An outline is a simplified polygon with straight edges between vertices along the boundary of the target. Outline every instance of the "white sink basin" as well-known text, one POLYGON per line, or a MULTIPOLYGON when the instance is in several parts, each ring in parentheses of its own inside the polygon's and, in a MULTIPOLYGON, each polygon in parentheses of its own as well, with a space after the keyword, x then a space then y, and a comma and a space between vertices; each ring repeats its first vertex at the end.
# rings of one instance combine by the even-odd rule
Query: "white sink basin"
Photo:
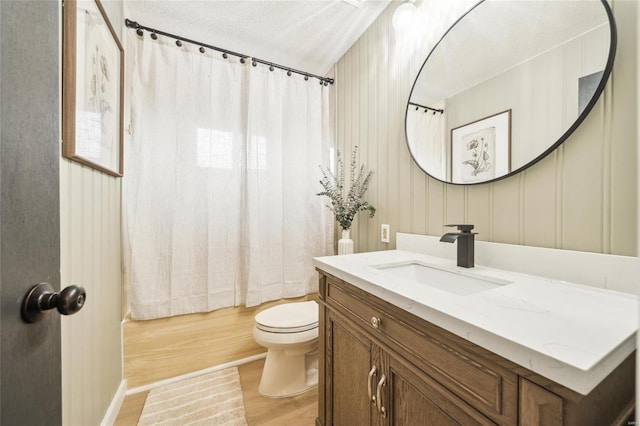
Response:
POLYGON ((400 279, 414 281, 419 284, 426 285, 454 294, 464 296, 501 287, 513 283, 510 281, 486 276, 470 271, 458 269, 449 269, 416 261, 378 265, 371 266, 394 276, 400 279))

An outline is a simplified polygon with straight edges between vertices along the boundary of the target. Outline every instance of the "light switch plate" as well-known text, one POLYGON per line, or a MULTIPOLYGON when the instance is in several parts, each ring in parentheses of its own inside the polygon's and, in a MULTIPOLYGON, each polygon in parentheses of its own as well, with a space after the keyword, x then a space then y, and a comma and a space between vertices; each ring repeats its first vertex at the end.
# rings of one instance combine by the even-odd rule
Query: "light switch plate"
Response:
POLYGON ((382 224, 381 227, 381 242, 385 243, 389 243, 390 241, 390 225, 388 224, 382 224))

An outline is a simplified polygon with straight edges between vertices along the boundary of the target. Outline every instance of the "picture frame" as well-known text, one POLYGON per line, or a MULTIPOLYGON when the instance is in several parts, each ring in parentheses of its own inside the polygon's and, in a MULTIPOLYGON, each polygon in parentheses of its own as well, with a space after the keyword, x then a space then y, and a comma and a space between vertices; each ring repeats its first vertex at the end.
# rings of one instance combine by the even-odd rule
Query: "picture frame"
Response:
POLYGON ((63 88, 62 156, 116 177, 122 177, 123 171, 124 52, 123 48, 109 20, 100 0, 65 0, 63 15, 63 88))
POLYGON ((451 182, 463 184, 487 181, 508 174, 511 170, 511 109, 509 109, 452 129, 450 146, 451 158, 451 182))

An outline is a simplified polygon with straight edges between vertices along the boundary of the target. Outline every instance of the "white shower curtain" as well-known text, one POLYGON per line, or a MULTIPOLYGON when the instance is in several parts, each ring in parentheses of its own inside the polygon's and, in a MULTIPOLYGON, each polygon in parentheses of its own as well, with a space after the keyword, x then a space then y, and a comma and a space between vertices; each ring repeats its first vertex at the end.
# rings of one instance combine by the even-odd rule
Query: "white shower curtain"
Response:
MULTIPOLYGON (((419 163, 423 169, 436 178, 443 180, 447 180, 448 176, 447 148, 448 140, 445 128, 446 119, 444 115, 439 113, 434 115, 431 112, 425 113, 423 109, 415 110, 414 107, 409 107, 407 111, 406 129, 407 137, 411 143, 411 152, 413 156, 419 163)), ((444 105, 438 104, 434 104, 433 108, 444 108, 444 105)))
POLYGON ((131 145, 126 147, 125 176, 126 239, 129 243, 130 269, 128 274, 131 315, 135 319, 146 319, 213 310, 234 305, 254 306, 269 300, 299 296, 318 291, 312 257, 329 254, 333 252, 333 221, 319 196, 319 164, 327 164, 331 142, 329 118, 329 88, 295 74, 289 77, 282 71, 271 72, 264 66, 252 67, 249 61, 243 64, 236 58, 223 59, 219 53, 200 54, 194 46, 177 47, 169 41, 145 39, 135 38, 129 51, 134 52, 131 145))

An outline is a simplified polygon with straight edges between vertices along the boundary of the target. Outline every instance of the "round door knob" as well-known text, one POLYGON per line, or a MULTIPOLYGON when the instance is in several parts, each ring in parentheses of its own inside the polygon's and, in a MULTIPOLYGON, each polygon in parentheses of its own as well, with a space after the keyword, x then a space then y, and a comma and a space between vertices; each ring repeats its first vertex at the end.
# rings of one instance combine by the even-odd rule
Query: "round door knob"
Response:
POLYGON ((79 311, 83 306, 86 299, 86 292, 83 287, 75 285, 71 285, 62 290, 59 295, 57 301, 53 301, 54 305, 61 314, 66 315, 72 315, 79 311))
POLYGON ((72 285, 67 287, 59 293, 55 292, 53 288, 49 283, 44 282, 34 286, 28 291, 23 300, 21 306, 21 314, 24 321, 28 323, 33 323, 41 320, 51 309, 56 308, 58 312, 64 315, 70 315, 79 311, 84 305, 86 301, 86 292, 84 288, 76 285, 72 285))

